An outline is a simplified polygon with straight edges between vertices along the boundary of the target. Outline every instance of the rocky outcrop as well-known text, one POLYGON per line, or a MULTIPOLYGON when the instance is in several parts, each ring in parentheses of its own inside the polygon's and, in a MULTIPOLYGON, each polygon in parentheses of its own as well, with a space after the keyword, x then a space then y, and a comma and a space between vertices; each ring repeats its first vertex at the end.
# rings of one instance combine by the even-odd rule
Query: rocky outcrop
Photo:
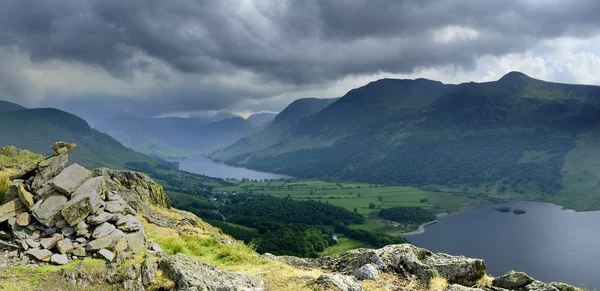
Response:
MULTIPOLYGON (((130 191, 121 186, 113 188, 115 181, 107 181, 105 175, 97 175, 76 163, 67 167, 69 153, 77 147, 73 144, 58 141, 53 148, 55 154, 39 162, 35 170, 14 180, 11 189, 11 200, 0 206, 0 222, 7 221, 10 229, 4 231, 2 245, 15 245, 34 260, 56 264, 65 264, 72 260, 88 256, 94 256, 111 261, 120 255, 127 257, 127 253, 139 253, 147 246, 142 222, 135 216, 136 212, 120 194, 129 195, 130 199, 138 204, 145 203, 149 199, 143 199, 139 196, 130 197, 130 191)), ((139 183, 136 191, 143 192, 145 188, 140 184, 147 176, 132 174, 139 183)), ((143 185, 159 189, 153 184, 147 183, 143 185)), ((129 173, 122 176, 129 177, 129 173)))
POLYGON ((277 260, 293 266, 307 268, 322 268, 332 272, 321 276, 316 283, 330 290, 361 290, 353 283, 357 280, 377 280, 381 273, 388 273, 426 287, 431 280, 440 278, 449 284, 448 290, 465 291, 492 291, 521 291, 546 290, 550 291, 563 290, 579 290, 571 286, 560 283, 553 283, 547 284, 533 279, 524 273, 512 272, 500 277, 496 278, 490 286, 475 287, 486 273, 486 265, 482 260, 431 252, 425 249, 408 244, 389 245, 380 249, 355 249, 337 255, 315 259, 286 256, 279 257, 268 254, 262 256, 268 259, 277 260))
POLYGON ((167 274, 169 278, 175 282, 177 290, 182 290, 233 291, 246 291, 255 290, 253 291, 265 290, 264 282, 256 278, 250 276, 222 270, 218 268, 202 263, 197 260, 181 254, 171 256, 167 256, 160 260, 159 264, 161 269, 167 274))

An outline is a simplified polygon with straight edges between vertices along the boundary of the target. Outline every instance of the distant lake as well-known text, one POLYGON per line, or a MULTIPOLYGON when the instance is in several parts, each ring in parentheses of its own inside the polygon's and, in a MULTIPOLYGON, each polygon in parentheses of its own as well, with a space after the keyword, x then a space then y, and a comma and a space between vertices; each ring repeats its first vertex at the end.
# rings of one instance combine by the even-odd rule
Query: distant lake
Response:
POLYGON ((244 178, 251 179, 261 179, 259 180, 268 179, 291 178, 291 176, 257 171, 240 167, 235 167, 220 163, 217 163, 207 158, 196 158, 194 159, 180 159, 174 161, 179 163, 179 169, 185 171, 212 177, 221 178, 234 178, 240 180, 244 178))
POLYGON ((484 259, 490 275, 499 276, 511 270, 522 271, 539 280, 547 282, 555 281, 568 283, 579 287, 584 286, 600 289, 600 212, 574 212, 552 204, 515 201, 501 204, 485 203, 469 207, 457 212, 438 217, 439 222, 425 227, 425 233, 404 236, 416 245, 433 251, 484 259), (494 209, 501 206, 525 210, 527 214, 519 215, 498 212, 494 209))

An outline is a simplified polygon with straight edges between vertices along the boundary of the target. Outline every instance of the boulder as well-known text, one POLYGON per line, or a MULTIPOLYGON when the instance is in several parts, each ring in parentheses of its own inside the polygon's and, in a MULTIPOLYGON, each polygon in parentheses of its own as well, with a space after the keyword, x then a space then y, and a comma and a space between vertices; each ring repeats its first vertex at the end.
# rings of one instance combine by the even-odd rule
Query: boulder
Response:
POLYGON ((38 201, 33 208, 33 214, 36 219, 46 227, 54 227, 58 220, 62 219, 61 211, 67 202, 67 198, 63 195, 52 195, 43 200, 38 201))
POLYGON ((85 249, 86 248, 80 247, 75 249, 72 252, 72 254, 78 257, 83 257, 87 256, 87 253, 85 249))
POLYGON ((125 233, 125 238, 126 238, 129 249, 129 250, 135 254, 141 253, 144 248, 145 244, 145 236, 144 232, 140 230, 140 231, 133 232, 129 233, 125 233))
POLYGON ((33 181, 32 186, 34 191, 39 189, 57 175, 63 170, 68 161, 68 154, 61 154, 53 156, 42 161, 38 165, 38 170, 33 181))
POLYGON ((177 290, 237 290, 265 290, 265 285, 263 281, 251 276, 236 273, 222 270, 216 267, 205 264, 195 259, 182 254, 177 254, 170 256, 165 256, 159 261, 160 268, 169 278, 175 282, 175 286, 177 290))
POLYGON ((520 272, 511 271, 506 274, 502 276, 495 279, 492 284, 493 286, 511 290, 519 289, 528 285, 534 281, 534 279, 524 273, 520 272))
POLYGON ((110 262, 112 262, 114 260, 115 256, 116 255, 112 252, 106 249, 100 249, 98 252, 98 254, 102 256, 105 259, 110 262))
POLYGON ((155 276, 158 269, 157 263, 155 262, 151 256, 146 256, 143 263, 142 262, 141 271, 141 275, 142 283, 145 285, 149 285, 155 276))
POLYGON ((44 261, 46 262, 50 260, 50 258, 53 254, 52 252, 46 249, 31 249, 27 251, 26 250, 25 254, 29 255, 35 258, 40 261, 44 261))
POLYGON ((92 177, 93 173, 80 165, 75 163, 66 168, 52 180, 51 185, 58 191, 66 195, 69 195, 77 190, 81 185, 92 177))
POLYGON ((64 265, 68 263, 69 262, 68 257, 64 254, 53 254, 50 259, 50 262, 57 265, 64 265))
POLYGON ((30 214, 26 212, 22 212, 22 213, 17 214, 16 219, 16 223, 20 226, 26 226, 30 224, 31 220, 30 214))
MULTIPOLYGON (((170 208, 170 200, 160 185, 153 180, 147 175, 142 173, 130 171, 115 170, 104 168, 94 170, 94 174, 98 176, 104 176, 107 183, 108 190, 117 193, 136 211, 144 213, 153 212, 150 206, 156 206, 170 208)), ((112 200, 112 192, 109 196, 109 200, 112 200)))
POLYGON ((28 210, 25 206, 21 201, 21 200, 17 198, 9 201, 4 204, 0 206, 0 223, 5 221, 9 219, 10 218, 14 218, 17 214, 18 213, 23 212, 28 210))
POLYGON ((62 210, 62 214, 66 221, 72 226, 73 226, 86 219, 90 214, 95 213, 100 209, 102 204, 101 202, 105 195, 106 186, 103 177, 97 177, 88 180, 77 189, 71 196, 71 198, 62 210))
POLYGON ((377 280, 379 276, 379 271, 376 265, 372 264, 368 264, 361 267, 354 272, 354 276, 359 280, 377 280))
POLYGON ((73 151, 78 146, 74 143, 70 143, 62 141, 59 141, 54 143, 53 148, 55 155, 66 154, 67 154, 73 151))
POLYGON ((136 217, 132 215, 128 215, 121 217, 116 223, 117 228, 118 228, 126 232, 132 232, 140 230, 143 226, 141 221, 136 217))
POLYGON ((108 235, 94 240, 90 241, 86 247, 87 251, 97 251, 104 248, 109 249, 109 248, 113 248, 120 238, 124 237, 126 235, 121 231, 117 229, 116 229, 108 235))
POLYGON ((96 227, 92 233, 92 237, 94 238, 98 238, 106 236, 115 230, 116 228, 115 226, 107 222, 105 222, 100 225, 96 227))
POLYGON ((343 275, 337 274, 322 274, 316 281, 316 283, 326 288, 335 288, 332 290, 349 291, 359 291, 363 290, 363 289, 359 282, 354 277, 350 276, 343 275))
POLYGON ((56 249, 62 254, 67 254, 71 252, 74 248, 72 243, 70 239, 65 239, 58 241, 56 245, 56 249))
POLYGON ((54 248, 58 242, 59 241, 63 240, 65 238, 61 235, 63 234, 54 234, 52 237, 48 238, 44 238, 40 240, 40 243, 43 248, 48 250, 54 248))
POLYGON ((88 216, 86 220, 89 224, 93 226, 98 225, 111 220, 115 219, 117 216, 114 214, 106 212, 103 212, 97 215, 92 215, 88 216))
POLYGON ((31 210, 33 208, 34 204, 33 196, 30 192, 26 190, 24 186, 22 184, 18 186, 18 195, 21 201, 25 207, 27 207, 28 210, 31 210))

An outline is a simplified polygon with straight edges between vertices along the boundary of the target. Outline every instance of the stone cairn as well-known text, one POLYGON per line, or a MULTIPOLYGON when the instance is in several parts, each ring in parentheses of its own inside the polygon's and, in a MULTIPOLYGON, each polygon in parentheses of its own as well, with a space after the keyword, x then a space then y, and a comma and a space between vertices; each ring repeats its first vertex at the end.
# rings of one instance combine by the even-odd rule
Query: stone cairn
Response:
POLYGON ((5 194, 5 203, 0 206, 0 247, 13 248, 41 262, 48 262, 59 265, 65 264, 72 260, 88 257, 103 258, 111 262, 119 258, 126 258, 141 252, 147 245, 142 223, 136 216, 136 211, 115 191, 110 191, 104 176, 98 175, 77 164, 73 164, 67 167, 69 153, 75 149, 76 145, 58 141, 53 148, 54 154, 27 170, 11 176, 13 184, 5 194))

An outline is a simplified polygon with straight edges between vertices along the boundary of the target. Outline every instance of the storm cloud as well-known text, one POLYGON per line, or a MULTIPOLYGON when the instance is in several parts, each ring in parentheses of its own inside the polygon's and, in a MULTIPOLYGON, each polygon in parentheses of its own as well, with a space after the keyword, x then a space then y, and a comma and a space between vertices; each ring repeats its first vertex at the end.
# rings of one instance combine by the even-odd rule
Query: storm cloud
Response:
MULTIPOLYGON (((600 35, 600 2, 591 0, 571 1, 509 0, 505 1, 427 0, 402 1, 384 0, 297 1, 149 0, 92 0, 82 1, 60 0, 5 0, 0 3, 0 93, 35 104, 41 102, 68 102, 85 104, 82 100, 118 98, 132 110, 149 115, 198 110, 230 110, 243 111, 278 110, 292 99, 311 93, 334 93, 325 88, 344 84, 342 91, 363 84, 350 82, 385 74, 409 75, 434 70, 483 78, 481 64, 489 57, 501 58, 525 53, 548 60, 548 55, 562 48, 564 41, 591 41, 600 35), (79 72, 90 77, 78 79, 82 83, 101 82, 91 77, 101 78, 111 89, 90 85, 74 91, 43 79, 40 85, 38 71, 48 72, 79 72), (11 62, 10 71, 4 63, 13 58, 25 58, 11 62), (33 86, 41 90, 22 89, 33 86), (14 78, 23 73, 26 78, 14 78)), ((598 51, 582 49, 597 58, 598 51)), ((550 74, 554 78, 561 78, 561 74, 550 74)), ((592 74, 597 66, 592 62, 592 74)))

